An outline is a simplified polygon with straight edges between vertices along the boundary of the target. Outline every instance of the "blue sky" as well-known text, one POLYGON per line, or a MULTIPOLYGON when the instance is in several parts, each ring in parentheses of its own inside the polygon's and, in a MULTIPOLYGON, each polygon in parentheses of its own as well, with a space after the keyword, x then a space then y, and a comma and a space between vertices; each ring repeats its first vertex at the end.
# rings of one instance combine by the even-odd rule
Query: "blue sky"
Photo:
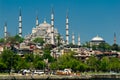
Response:
POLYGON ((55 28, 57 28, 60 33, 65 36, 65 22, 66 12, 68 9, 69 15, 69 26, 70 32, 69 30, 70 35, 74 32, 76 39, 77 42, 77 37, 79 33, 81 38, 81 43, 83 43, 90 40, 97 35, 98 35, 104 38, 108 43, 113 44, 113 36, 115 31, 117 38, 117 43, 120 44, 120 4, 120 0, 0 0, 0 37, 3 37, 3 31, 4 23, 7 22, 8 31, 11 35, 15 35, 18 31, 18 24, 19 8, 21 8, 22 12, 22 18, 23 24, 22 22, 23 31, 23 35, 30 33, 31 33, 32 28, 35 27, 35 23, 36 15, 38 12, 39 22, 40 23, 41 23, 45 20, 43 19, 46 18, 47 22, 50 23, 51 5, 53 5, 55 16, 55 28))

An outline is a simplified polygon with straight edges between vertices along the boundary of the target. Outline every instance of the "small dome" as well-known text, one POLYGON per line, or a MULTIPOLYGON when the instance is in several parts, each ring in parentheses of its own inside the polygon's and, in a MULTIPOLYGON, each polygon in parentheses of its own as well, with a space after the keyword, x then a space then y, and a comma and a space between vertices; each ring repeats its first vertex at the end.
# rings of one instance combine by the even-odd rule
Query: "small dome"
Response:
POLYGON ((96 37, 92 38, 92 41, 103 41, 105 40, 97 35, 96 37))

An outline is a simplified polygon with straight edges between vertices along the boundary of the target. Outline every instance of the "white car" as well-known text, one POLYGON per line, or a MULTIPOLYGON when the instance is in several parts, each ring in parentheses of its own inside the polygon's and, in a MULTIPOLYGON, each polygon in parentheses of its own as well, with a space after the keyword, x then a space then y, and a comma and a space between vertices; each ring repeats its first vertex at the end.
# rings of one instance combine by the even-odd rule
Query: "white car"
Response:
POLYGON ((30 70, 25 69, 24 71, 23 69, 23 73, 30 73, 30 70))
POLYGON ((44 74, 44 71, 40 70, 36 70, 35 69, 34 74, 40 74, 38 75, 43 74, 44 74))

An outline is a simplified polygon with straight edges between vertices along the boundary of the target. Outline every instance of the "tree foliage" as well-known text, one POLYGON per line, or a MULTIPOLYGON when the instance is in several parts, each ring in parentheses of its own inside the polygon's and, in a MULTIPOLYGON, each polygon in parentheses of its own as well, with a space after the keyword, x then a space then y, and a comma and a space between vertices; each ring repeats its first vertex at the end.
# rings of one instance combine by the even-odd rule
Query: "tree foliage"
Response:
POLYGON ((5 63, 4 64, 8 67, 6 68, 10 70, 12 65, 13 57, 14 53, 12 51, 8 50, 4 50, 1 55, 1 61, 5 63))
POLYGON ((91 56, 87 61, 87 63, 91 71, 95 71, 98 70, 99 65, 99 61, 98 60, 95 56, 91 56))
POLYGON ((113 44, 112 46, 112 50, 120 51, 120 46, 119 48, 118 44, 113 44))
POLYGON ((105 71, 109 71, 110 70, 109 67, 110 62, 108 57, 103 57, 101 60, 100 66, 100 70, 105 71))
POLYGON ((20 37, 19 35, 15 35, 14 37, 15 41, 19 43, 23 42, 24 38, 20 37))
POLYGON ((44 42, 43 38, 38 37, 34 39, 33 42, 38 43, 42 46, 44 43, 44 42))
POLYGON ((73 56, 74 54, 74 52, 70 52, 66 54, 64 54, 57 59, 57 61, 56 61, 50 65, 50 68, 53 69, 62 69, 69 68, 73 70, 74 71, 78 71, 76 70, 81 71, 85 71, 87 69, 87 65, 83 63, 83 62, 78 60, 73 56), (56 65, 57 65, 57 66, 56 67, 56 65))
POLYGON ((23 38, 18 35, 14 35, 16 36, 9 36, 6 41, 7 44, 8 42, 12 44, 20 43, 23 42, 24 38, 23 38))
POLYGON ((53 45, 49 44, 46 44, 43 49, 43 57, 41 58, 46 59, 48 59, 49 62, 53 62, 54 60, 55 59, 51 56, 51 52, 53 45))
MULTIPOLYGON (((81 61, 81 60, 75 58, 74 55, 76 53, 72 52, 71 52, 64 54, 61 56, 56 60, 50 61, 52 62, 48 61, 50 65, 49 68, 53 70, 63 69, 68 68, 72 69, 74 71, 78 71, 82 72, 87 71, 101 71, 105 72, 112 71, 116 71, 116 72, 120 71, 120 59, 115 57, 104 57, 100 59, 96 58, 98 57, 93 56, 89 57, 89 59, 85 61, 81 61)), ((49 58, 50 56, 49 54, 46 58, 46 59, 39 55, 27 54, 23 57, 21 57, 18 55, 14 53, 10 50, 4 50, 0 56, 0 72, 6 72, 6 70, 14 69, 16 71, 20 71, 22 69, 43 69, 48 66, 48 63, 46 63, 45 59, 51 60, 53 60, 49 58)))
POLYGON ((0 38, 0 43, 4 43, 5 42, 4 38, 0 38))
POLYGON ((111 46, 107 43, 101 43, 98 45, 98 49, 104 51, 110 51, 111 50, 111 46))

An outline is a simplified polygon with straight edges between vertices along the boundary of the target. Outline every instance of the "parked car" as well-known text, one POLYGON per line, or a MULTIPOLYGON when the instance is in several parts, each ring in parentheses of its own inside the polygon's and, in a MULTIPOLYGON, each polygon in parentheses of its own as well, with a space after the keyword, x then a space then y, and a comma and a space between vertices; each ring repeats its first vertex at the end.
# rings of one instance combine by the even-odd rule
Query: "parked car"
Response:
POLYGON ((32 71, 26 69, 22 70, 22 75, 25 75, 27 73, 32 73, 30 72, 32 71))
POLYGON ((42 70, 36 70, 35 69, 34 74, 40 74, 38 75, 43 74, 44 74, 44 71, 42 70))
POLYGON ((71 69, 65 69, 63 70, 57 70, 56 74, 59 75, 70 75, 71 73, 71 69))
POLYGON ((30 70, 25 69, 24 71, 23 69, 23 72, 30 73, 30 70))

